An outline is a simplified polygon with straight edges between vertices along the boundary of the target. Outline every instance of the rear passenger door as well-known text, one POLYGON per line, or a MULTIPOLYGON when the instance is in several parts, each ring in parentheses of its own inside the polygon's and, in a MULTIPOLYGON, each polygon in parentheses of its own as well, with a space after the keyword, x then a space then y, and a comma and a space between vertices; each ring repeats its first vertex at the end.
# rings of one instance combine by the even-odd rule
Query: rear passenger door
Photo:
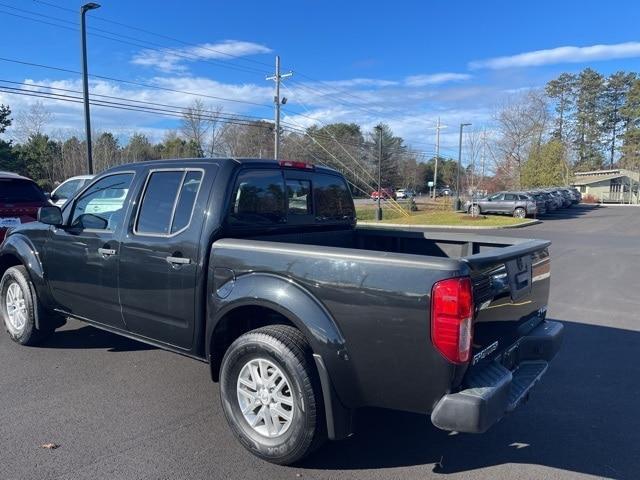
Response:
POLYGON ((121 244, 119 275, 119 290, 123 317, 129 331, 187 350, 192 346, 195 320, 197 313, 196 297, 197 275, 202 267, 199 250, 202 227, 207 214, 209 188, 217 168, 214 164, 200 168, 184 168, 153 169, 148 172, 135 209, 121 244))

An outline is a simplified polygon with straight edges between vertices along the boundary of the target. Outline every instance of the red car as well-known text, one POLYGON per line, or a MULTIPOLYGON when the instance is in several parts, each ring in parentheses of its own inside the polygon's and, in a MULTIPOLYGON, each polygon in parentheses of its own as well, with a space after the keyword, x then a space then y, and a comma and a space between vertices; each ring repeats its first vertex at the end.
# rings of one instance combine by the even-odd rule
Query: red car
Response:
MULTIPOLYGON (((396 201, 396 194, 394 189, 390 188, 381 188, 380 191, 380 197, 383 201, 384 200, 391 198, 396 201)), ((371 199, 373 200, 377 200, 378 198, 379 192, 377 191, 373 191, 371 195, 371 199)))
POLYGON ((7 229, 21 224, 35 221, 37 217, 37 212, 39 207, 50 206, 43 192, 37 184, 32 180, 13 173, 5 172, 0 172, 0 242, 4 239, 7 229))

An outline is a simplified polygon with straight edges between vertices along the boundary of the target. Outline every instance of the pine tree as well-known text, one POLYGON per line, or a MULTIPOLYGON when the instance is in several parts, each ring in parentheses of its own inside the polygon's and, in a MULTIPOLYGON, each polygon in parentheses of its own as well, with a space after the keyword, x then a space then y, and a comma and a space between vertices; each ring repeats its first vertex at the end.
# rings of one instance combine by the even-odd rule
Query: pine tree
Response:
POLYGON ((609 167, 613 167, 616 148, 616 141, 620 133, 623 120, 620 110, 624 105, 628 93, 636 77, 636 73, 627 73, 622 71, 618 71, 608 77, 604 90, 603 101, 603 129, 607 136, 606 140, 609 152, 609 167))
POLYGON ((576 123, 573 142, 578 155, 578 162, 576 166, 579 170, 592 170, 602 168, 603 160, 601 149, 602 130, 601 123, 603 108, 604 76, 588 67, 579 74, 577 84, 576 117, 576 123))
POLYGON ((622 155, 620 162, 620 166, 637 171, 640 167, 640 80, 636 79, 628 93, 624 106, 620 110, 625 126, 624 134, 622 136, 623 144, 620 150, 622 155))
POLYGON ((555 109, 557 114, 556 123, 556 127, 552 135, 563 143, 567 135, 567 127, 570 123, 572 110, 575 104, 576 83, 577 81, 575 74, 562 73, 559 77, 548 82, 545 89, 546 95, 555 101, 555 109))

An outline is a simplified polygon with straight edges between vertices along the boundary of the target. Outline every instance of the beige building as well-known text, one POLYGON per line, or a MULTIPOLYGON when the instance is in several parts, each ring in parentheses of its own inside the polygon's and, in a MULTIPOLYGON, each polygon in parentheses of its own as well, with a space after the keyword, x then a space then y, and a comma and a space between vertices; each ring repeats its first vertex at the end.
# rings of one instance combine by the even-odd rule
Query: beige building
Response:
POLYGON ((601 203, 640 203, 638 193, 640 182, 640 173, 622 169, 610 169, 575 173, 571 185, 579 189, 583 196, 588 195, 595 196, 601 203))

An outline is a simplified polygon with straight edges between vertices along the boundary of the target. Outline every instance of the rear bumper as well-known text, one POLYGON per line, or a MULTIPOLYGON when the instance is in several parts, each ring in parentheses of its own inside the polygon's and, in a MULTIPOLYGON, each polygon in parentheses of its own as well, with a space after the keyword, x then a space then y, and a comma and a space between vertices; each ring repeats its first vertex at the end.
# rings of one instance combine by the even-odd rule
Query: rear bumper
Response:
POLYGON ((558 322, 544 321, 529 334, 521 339, 489 364, 469 370, 464 383, 464 389, 459 392, 445 395, 437 404, 431 415, 431 421, 436 427, 445 430, 473 433, 483 433, 527 399, 532 388, 546 372, 549 362, 556 354, 561 346, 563 334, 563 325, 558 322))

